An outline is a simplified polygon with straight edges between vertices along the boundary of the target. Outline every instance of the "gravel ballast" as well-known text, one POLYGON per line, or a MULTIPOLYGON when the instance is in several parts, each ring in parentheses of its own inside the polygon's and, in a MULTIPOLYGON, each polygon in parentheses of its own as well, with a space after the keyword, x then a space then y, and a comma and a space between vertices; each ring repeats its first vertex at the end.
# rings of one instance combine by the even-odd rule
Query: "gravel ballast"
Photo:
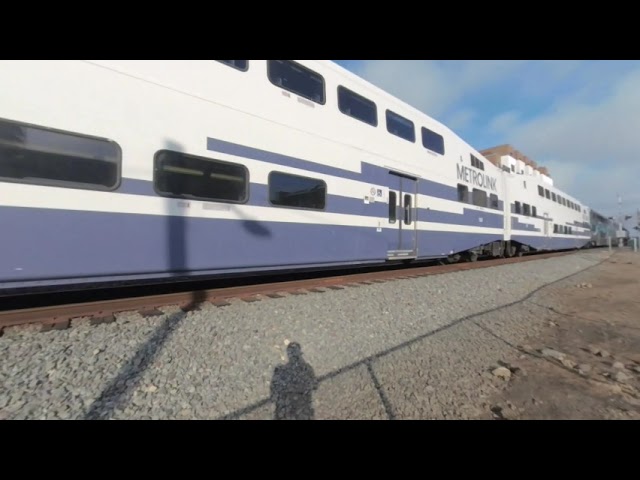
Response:
POLYGON ((0 419, 207 419, 230 418, 252 419, 291 418, 339 419, 472 418, 483 408, 482 400, 503 386, 505 375, 492 374, 504 362, 515 361, 520 353, 513 347, 545 324, 546 309, 521 300, 545 294, 540 288, 595 265, 610 255, 606 250, 593 250, 560 257, 501 266, 286 297, 250 303, 235 301, 225 308, 208 305, 185 314, 177 308, 167 308, 157 317, 119 316, 115 323, 95 325, 81 324, 65 330, 36 333, 28 330, 8 330, 0 340, 0 419))

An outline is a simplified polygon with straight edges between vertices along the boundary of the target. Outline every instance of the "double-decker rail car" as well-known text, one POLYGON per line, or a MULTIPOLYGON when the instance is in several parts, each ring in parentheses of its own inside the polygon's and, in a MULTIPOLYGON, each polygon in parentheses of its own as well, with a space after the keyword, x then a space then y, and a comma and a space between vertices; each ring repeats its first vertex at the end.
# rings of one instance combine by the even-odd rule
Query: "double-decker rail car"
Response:
POLYGON ((139 282, 372 264, 420 259, 513 255, 531 250, 577 248, 591 241, 588 210, 556 188, 545 186, 484 156, 443 124, 331 62, 310 60, 96 61, 0 61, 0 220, 3 226, 0 253, 0 293, 42 286, 102 284, 109 282, 139 282))

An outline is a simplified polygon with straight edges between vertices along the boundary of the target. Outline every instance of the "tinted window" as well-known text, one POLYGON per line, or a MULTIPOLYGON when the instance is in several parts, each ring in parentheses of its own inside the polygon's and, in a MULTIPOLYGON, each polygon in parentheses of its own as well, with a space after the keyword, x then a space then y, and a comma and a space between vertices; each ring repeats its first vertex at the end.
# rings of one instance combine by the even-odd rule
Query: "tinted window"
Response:
POLYGON ((271 172, 269 176, 269 196, 270 202, 274 205, 289 207, 315 209, 321 210, 325 208, 327 188, 325 182, 321 180, 315 179, 277 172, 271 172))
POLYGON ((532 207, 532 215, 533 217, 537 217, 537 211, 536 206, 532 206, 531 209, 532 207))
POLYGON ((496 209, 500 209, 499 208, 498 198, 496 194, 490 194, 489 198, 490 200, 490 208, 496 209))
POLYGON ((247 71, 248 69, 248 60, 217 60, 217 61, 225 64, 241 71, 247 71))
POLYGON ((468 187, 464 185, 458 184, 457 186, 458 196, 458 200, 462 202, 468 203, 469 199, 469 196, 468 187))
POLYGON ((119 185, 121 151, 118 145, 112 141, 69 132, 63 132, 6 120, 0 120, 0 179, 7 181, 34 184, 100 190, 113 190, 119 185))
POLYGON ((391 133, 399 137, 412 142, 415 142, 415 130, 413 122, 387 109, 386 114, 387 130, 391 133))
POLYGON ((544 197, 544 190, 542 186, 538 186, 538 191, 539 195, 544 197))
POLYGON ((238 203, 246 202, 248 198, 248 172, 245 166, 236 164, 164 150, 157 153, 155 157, 154 174, 154 185, 157 192, 162 195, 171 197, 199 199, 211 201, 238 203))
POLYGON ((487 205, 487 194, 484 190, 474 189, 473 192, 473 204, 477 206, 486 207, 487 205))
POLYGON ((374 102, 342 86, 338 86, 338 103, 340 111, 344 114, 364 122, 373 126, 377 126, 378 122, 377 115, 377 108, 374 102))
POLYGON ((411 209, 412 211, 411 205, 412 203, 411 199, 411 195, 405 194, 404 197, 404 223, 409 226, 412 222, 412 216, 411 209))
POLYGON ((390 191, 389 194, 389 222, 391 223, 395 223, 397 218, 397 196, 396 192, 390 191))
POLYGON ((422 127, 422 142, 424 147, 437 153, 441 154, 445 154, 444 141, 443 136, 424 127, 422 127))
POLYGON ((323 77, 315 72, 295 62, 288 60, 269 60, 267 66, 269 80, 275 85, 289 91, 320 104, 325 104, 325 87, 323 77))
POLYGON ((472 154, 470 154, 471 162, 471 164, 472 166, 481 170, 484 170, 484 163, 472 154))

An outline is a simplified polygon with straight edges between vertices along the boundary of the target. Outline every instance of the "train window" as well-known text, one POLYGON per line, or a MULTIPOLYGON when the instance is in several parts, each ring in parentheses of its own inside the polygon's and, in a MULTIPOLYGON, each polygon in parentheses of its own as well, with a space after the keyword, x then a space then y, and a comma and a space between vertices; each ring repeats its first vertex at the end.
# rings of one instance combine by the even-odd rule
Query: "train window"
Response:
POLYGON ((412 202, 411 199, 411 195, 405 193, 404 198, 404 223, 409 226, 412 222, 412 214, 411 216, 412 211, 411 206, 412 202))
POLYGON ((231 67, 244 72, 248 71, 248 60, 216 60, 231 67))
POLYGON ((544 188, 542 186, 538 186, 538 192, 541 197, 544 197, 544 188))
POLYGON ((397 196, 396 192, 390 190, 389 195, 389 222, 391 223, 395 223, 397 218, 397 196))
POLYGON ((392 134, 411 142, 415 142, 415 130, 413 122, 387 109, 386 114, 387 131, 392 134))
POLYGON ((327 186, 325 182, 321 180, 293 175, 274 171, 269 174, 269 199, 272 205, 287 207, 324 210, 326 203, 327 186))
POLYGON ((484 171, 484 163, 472 154, 470 154, 471 160, 471 164, 472 166, 481 170, 484 171))
POLYGON ((377 107, 374 102, 342 86, 338 86, 338 102, 339 110, 344 114, 351 117, 373 126, 377 126, 378 122, 377 111, 377 107))
POLYGON ((474 205, 484 207, 488 206, 487 205, 487 195, 486 191, 478 189, 474 189, 473 191, 473 195, 472 200, 474 205))
POLYGON ((119 185, 122 153, 118 144, 110 140, 22 123, 0 119, 0 180, 10 182, 107 191, 116 189, 119 185))
POLYGON ((536 206, 533 206, 531 207, 532 211, 532 215, 533 217, 537 217, 537 211, 536 206))
POLYGON ((325 82, 323 77, 319 74, 291 60, 268 60, 267 67, 268 78, 274 85, 303 97, 319 104, 325 105, 325 82))
POLYGON ((190 155, 173 151, 161 150, 154 156, 154 187, 158 194, 169 197, 195 199, 207 201, 234 203, 245 203, 248 199, 249 172, 245 166, 218 160, 190 155))
POLYGON ((490 208, 496 209, 500 209, 499 208, 498 198, 496 194, 490 194, 489 198, 490 202, 490 208))
POLYGON ((457 187, 458 197, 458 201, 469 203, 469 194, 468 187, 464 185, 458 183, 457 187))
POLYGON ((444 155, 445 151, 444 142, 443 136, 429 129, 422 127, 421 131, 422 133, 422 143, 425 148, 440 154, 444 155))
POLYGON ((550 199, 550 193, 548 189, 543 190, 545 191, 545 197, 548 199, 550 199))

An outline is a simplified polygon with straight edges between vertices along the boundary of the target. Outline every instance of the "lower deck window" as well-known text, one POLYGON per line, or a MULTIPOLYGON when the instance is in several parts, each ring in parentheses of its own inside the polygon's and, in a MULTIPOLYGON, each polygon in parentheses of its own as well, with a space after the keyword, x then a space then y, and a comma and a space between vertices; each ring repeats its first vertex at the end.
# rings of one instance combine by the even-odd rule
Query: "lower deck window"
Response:
POLYGON ((467 186, 458 183, 457 187, 458 197, 458 201, 469 203, 469 191, 467 186))
POLYGON ((327 187, 325 182, 321 180, 278 172, 271 172, 269 175, 269 199, 272 204, 278 206, 323 210, 326 204, 327 187))
POLYGON ((115 189, 119 185, 121 157, 120 147, 113 141, 16 122, 4 120, 0 120, 0 180, 23 183, 107 191, 115 189))
POLYGON ((154 180, 154 185, 159 194, 170 197, 200 199, 201 200, 234 203, 245 203, 248 198, 248 170, 242 165, 190 155, 178 152, 164 150, 157 153, 155 157, 154 180))
POLYGON ((474 189, 473 192, 473 204, 477 206, 486 207, 487 205, 487 194, 485 191, 478 189, 474 189))

